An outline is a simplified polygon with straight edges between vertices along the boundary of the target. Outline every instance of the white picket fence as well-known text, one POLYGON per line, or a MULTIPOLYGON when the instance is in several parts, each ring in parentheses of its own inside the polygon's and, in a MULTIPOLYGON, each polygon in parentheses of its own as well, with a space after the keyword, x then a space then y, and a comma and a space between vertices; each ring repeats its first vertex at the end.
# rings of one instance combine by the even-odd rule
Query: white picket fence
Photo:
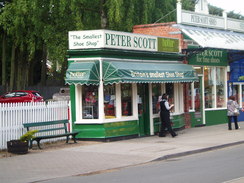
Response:
MULTIPOLYGON (((27 123, 47 121, 52 121, 59 120, 68 119, 68 111, 69 105, 67 101, 54 101, 56 102, 49 101, 51 102, 22 103, 18 103, 0 104, 0 149, 7 149, 7 141, 17 139, 27 131, 23 127, 23 123, 27 123)), ((54 141, 50 139, 49 141, 54 141)))

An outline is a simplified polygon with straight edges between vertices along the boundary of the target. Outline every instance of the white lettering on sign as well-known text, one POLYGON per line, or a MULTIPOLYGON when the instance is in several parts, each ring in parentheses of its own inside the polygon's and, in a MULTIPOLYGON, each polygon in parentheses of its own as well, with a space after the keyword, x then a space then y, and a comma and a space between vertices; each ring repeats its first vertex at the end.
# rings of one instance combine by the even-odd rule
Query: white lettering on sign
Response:
POLYGON ((199 23, 209 25, 215 26, 217 24, 217 20, 214 18, 209 17, 205 16, 191 15, 191 22, 194 23, 199 23))
MULTIPOLYGON (((160 43, 164 45, 166 48, 166 46, 171 48, 173 43, 171 44, 170 39, 174 40, 173 42, 174 42, 179 39, 171 38, 167 38, 148 35, 139 34, 123 32, 106 30, 94 30, 90 31, 70 31, 69 34, 69 49, 80 49, 107 48, 124 49, 129 50, 152 51, 159 51, 158 48, 158 38, 160 38, 160 43)), ((176 51, 173 50, 172 52, 178 52, 179 50, 180 49, 175 49, 176 51)), ((167 50, 161 49, 159 50, 161 51, 165 51, 167 50)))
POLYGON ((182 11, 182 18, 181 23, 184 24, 192 25, 196 25, 204 27, 208 27, 215 28, 224 29, 225 27, 225 23, 224 18, 219 16, 207 15, 194 12, 183 10, 182 11))
POLYGON ((130 71, 131 73, 131 77, 144 78, 184 78, 184 72, 157 72, 159 71, 153 72, 142 72, 134 71, 130 71))
POLYGON ((129 48, 134 48, 150 50, 155 50, 156 48, 157 39, 155 38, 151 38, 147 36, 128 35, 115 34, 111 33, 105 33, 105 45, 108 46, 124 47, 129 48))
POLYGON ((81 78, 85 76, 86 74, 86 72, 69 72, 71 77, 74 78, 81 78))

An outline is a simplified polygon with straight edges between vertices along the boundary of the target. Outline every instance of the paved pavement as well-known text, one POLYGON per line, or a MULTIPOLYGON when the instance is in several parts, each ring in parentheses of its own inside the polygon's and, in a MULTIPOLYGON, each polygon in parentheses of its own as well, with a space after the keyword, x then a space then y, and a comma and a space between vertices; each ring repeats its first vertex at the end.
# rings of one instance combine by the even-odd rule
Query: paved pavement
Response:
MULTIPOLYGON (((240 129, 231 131, 227 130, 227 124, 186 129, 178 131, 178 137, 173 138, 169 135, 165 137, 161 137, 153 136, 113 142, 108 142, 82 146, 78 145, 67 148, 48 151, 41 151, 31 152, 25 155, 19 155, 0 159, 0 179, 1 183, 18 183, 41 182, 45 180, 61 177, 92 174, 97 173, 111 169, 141 164, 156 160, 160 160, 193 154, 244 143, 244 122, 240 123, 240 129)), ((77 143, 83 143, 81 140, 77 143)))

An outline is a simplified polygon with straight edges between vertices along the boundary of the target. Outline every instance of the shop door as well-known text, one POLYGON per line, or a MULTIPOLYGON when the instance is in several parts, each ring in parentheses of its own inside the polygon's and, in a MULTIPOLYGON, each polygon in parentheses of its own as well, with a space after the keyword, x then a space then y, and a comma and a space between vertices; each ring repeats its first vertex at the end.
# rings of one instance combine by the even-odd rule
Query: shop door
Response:
POLYGON ((138 100, 138 107, 139 125, 139 135, 142 136, 150 135, 150 126, 149 109, 149 88, 148 84, 137 84, 138 100))
POLYGON ((203 85, 202 87, 203 82, 202 79, 203 81, 203 76, 199 76, 199 82, 194 82, 194 94, 195 110, 195 126, 202 126, 204 123, 204 117, 203 110, 204 112, 203 97, 202 99, 203 95, 203 89, 202 91, 203 85))

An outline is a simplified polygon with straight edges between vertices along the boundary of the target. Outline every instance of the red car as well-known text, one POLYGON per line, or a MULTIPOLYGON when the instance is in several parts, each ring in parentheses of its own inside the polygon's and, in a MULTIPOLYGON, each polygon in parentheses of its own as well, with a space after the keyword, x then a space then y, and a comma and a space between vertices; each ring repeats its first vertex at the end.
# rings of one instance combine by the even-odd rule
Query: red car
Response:
POLYGON ((16 90, 7 93, 1 96, 0 97, 0 103, 9 103, 26 102, 42 102, 44 101, 42 96, 36 91, 30 90, 16 90))

